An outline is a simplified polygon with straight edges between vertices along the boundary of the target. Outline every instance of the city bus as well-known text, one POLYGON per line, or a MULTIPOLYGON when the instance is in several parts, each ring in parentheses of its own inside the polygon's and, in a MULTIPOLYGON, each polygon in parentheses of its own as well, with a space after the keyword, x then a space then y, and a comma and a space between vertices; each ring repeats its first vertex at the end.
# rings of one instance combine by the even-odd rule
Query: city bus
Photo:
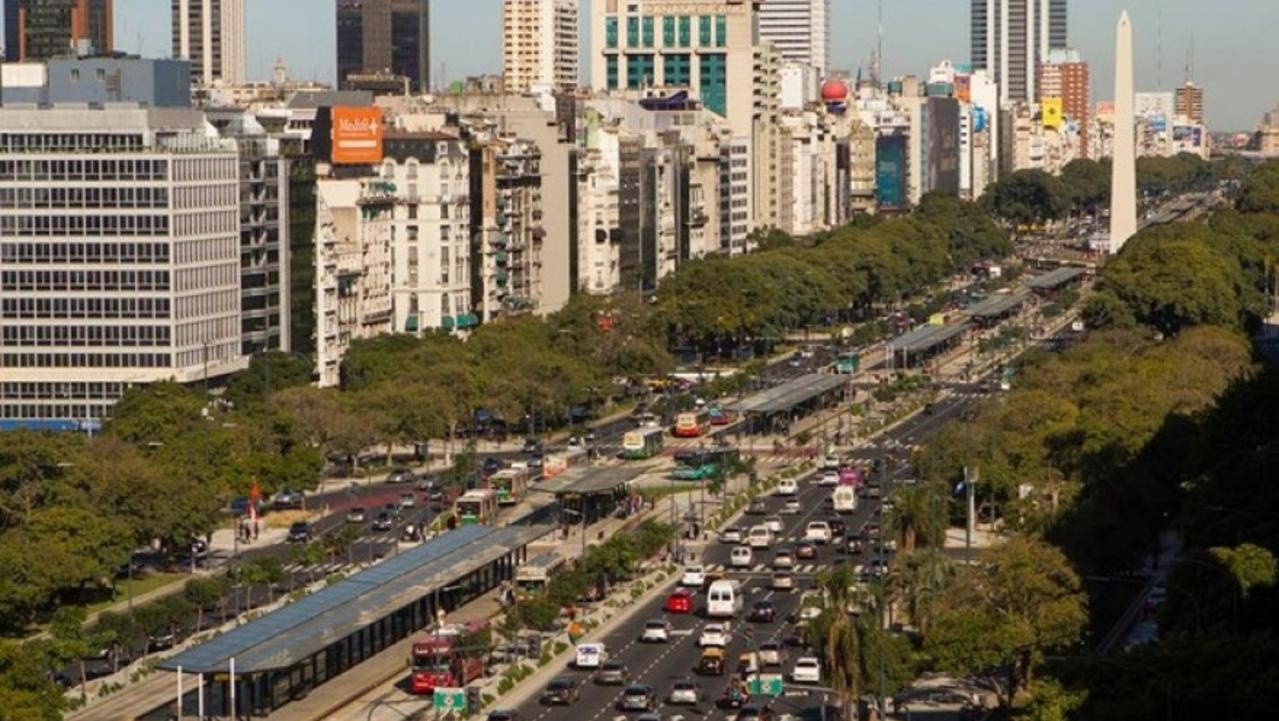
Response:
POLYGON ((732 424, 736 420, 733 413, 717 405, 710 407, 708 412, 709 422, 711 426, 723 426, 732 424))
POLYGON ((642 428, 629 431, 624 435, 622 449, 620 457, 629 460, 638 460, 650 458, 660 452, 664 445, 664 431, 660 428, 642 428))
POLYGON ((525 496, 528 489, 528 477, 527 470, 523 468, 514 467, 498 471, 489 478, 488 485, 496 494, 497 504, 502 506, 517 505, 525 496))
POLYGON ((454 515, 458 525, 482 525, 492 523, 496 515, 498 505, 496 492, 492 488, 470 490, 455 500, 454 505, 454 515))
POLYGON ((722 446, 703 449, 680 451, 675 454, 676 467, 669 476, 673 480, 682 480, 697 481, 718 478, 740 460, 740 452, 736 447, 722 446))
POLYGON ((685 412, 677 414, 672 434, 676 437, 698 437, 707 433, 709 429, 709 412, 705 409, 685 412))
POLYGON ((479 678, 484 674, 483 658, 465 656, 457 647, 458 636, 441 634, 428 635, 412 645, 410 663, 410 691, 414 694, 432 694, 436 688, 459 688, 479 678))
POLYGON ((836 367, 838 374, 854 374, 858 371, 860 363, 859 353, 854 352, 844 352, 839 355, 836 367))
POLYGON ((541 554, 530 559, 517 568, 515 582, 517 597, 522 600, 545 588, 554 574, 565 566, 566 560, 561 554, 552 551, 541 554))

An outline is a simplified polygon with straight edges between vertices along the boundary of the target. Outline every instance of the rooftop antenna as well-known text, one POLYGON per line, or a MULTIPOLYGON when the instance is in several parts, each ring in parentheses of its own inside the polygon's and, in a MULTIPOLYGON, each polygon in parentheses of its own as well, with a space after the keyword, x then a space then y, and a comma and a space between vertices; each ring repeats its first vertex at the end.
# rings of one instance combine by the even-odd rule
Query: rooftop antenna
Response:
POLYGON ((1157 16, 1157 86, 1161 91, 1164 87, 1163 66, 1163 47, 1162 2, 1156 4, 1157 16))
POLYGON ((878 5, 878 18, 877 45, 876 56, 873 69, 874 82, 876 86, 880 85, 883 56, 883 38, 884 32, 883 9, 883 0, 879 0, 878 5))
POLYGON ((1193 70, 1194 66, 1194 38, 1193 35, 1190 39, 1189 46, 1187 53, 1187 60, 1185 70, 1185 83, 1189 84, 1193 83, 1194 74, 1193 70))

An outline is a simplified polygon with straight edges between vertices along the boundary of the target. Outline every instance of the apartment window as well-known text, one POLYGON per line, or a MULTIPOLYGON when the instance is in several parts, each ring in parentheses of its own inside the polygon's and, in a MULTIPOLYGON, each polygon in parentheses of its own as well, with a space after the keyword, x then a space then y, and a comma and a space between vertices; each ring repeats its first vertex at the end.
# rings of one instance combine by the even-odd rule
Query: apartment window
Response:
POLYGON ((627 17, 627 48, 634 48, 639 46, 639 17, 627 17))
POLYGON ((712 44, 712 18, 709 16, 699 16, 699 46, 704 47, 710 47, 712 44))
POLYGON ((655 18, 651 16, 642 17, 642 40, 644 48, 650 48, 654 47, 654 22, 655 18))
POLYGON ((679 47, 684 48, 691 47, 691 16, 680 16, 678 19, 679 43, 679 47))
POLYGON ((665 16, 663 19, 663 46, 668 48, 676 46, 676 18, 672 16, 665 16))
POLYGON ((606 73, 607 89, 614 90, 618 88, 618 57, 614 55, 606 56, 606 73))
POLYGON ((608 16, 605 20, 606 47, 611 49, 618 48, 618 18, 615 16, 608 16))
POLYGON ((727 29, 726 24, 727 18, 723 15, 719 15, 715 17, 715 23, 716 47, 726 47, 727 43, 727 29))

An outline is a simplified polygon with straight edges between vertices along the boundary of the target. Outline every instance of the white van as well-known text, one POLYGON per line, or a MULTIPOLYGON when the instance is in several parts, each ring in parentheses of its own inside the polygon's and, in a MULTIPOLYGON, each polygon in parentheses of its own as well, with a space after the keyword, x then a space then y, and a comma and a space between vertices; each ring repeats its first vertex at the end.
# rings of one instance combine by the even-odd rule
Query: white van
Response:
POLYGON ((845 514, 855 512, 857 505, 857 496, 855 488, 852 486, 845 485, 836 487, 832 493, 832 498, 834 509, 837 513, 845 514))
POLYGON ((739 546, 732 547, 730 554, 730 566, 736 568, 748 568, 752 566, 753 562, 753 554, 751 548, 747 546, 739 546))
POLYGON ((720 580, 712 583, 707 594, 707 616, 714 618, 731 618, 741 612, 744 603, 742 587, 740 581, 734 580, 720 580))
POLYGON ((575 655, 575 667, 579 669, 599 669, 608 658, 604 643, 586 643, 577 645, 575 655))
POLYGON ((774 536, 773 532, 768 525, 762 524, 751 527, 748 533, 748 545, 753 549, 766 549, 770 547, 774 540, 774 536))
POLYGON ((795 496, 798 492, 798 483, 793 479, 787 478, 780 481, 776 490, 776 495, 781 496, 795 496))

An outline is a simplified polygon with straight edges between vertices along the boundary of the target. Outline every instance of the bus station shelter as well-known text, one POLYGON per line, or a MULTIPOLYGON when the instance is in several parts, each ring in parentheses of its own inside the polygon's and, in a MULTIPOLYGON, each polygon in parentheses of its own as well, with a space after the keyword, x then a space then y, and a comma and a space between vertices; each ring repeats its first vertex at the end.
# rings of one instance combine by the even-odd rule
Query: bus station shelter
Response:
POLYGON ((915 367, 943 353, 959 344, 968 325, 967 321, 940 325, 926 325, 904 334, 888 342, 887 347, 890 354, 893 367, 906 369, 915 367))
MULTIPOLYGON (((549 525, 526 525, 505 527, 469 526, 452 530, 214 638, 159 662, 156 667, 201 676, 206 716, 230 717, 231 687, 235 688, 235 717, 264 716, 415 633, 438 623, 438 613, 453 610, 515 577, 517 566, 527 560, 527 544, 553 531, 549 525)), ((198 704, 195 689, 189 689, 183 700, 183 715, 194 718, 198 704)))
POLYGON ((984 328, 990 327, 1016 314, 1021 307, 1025 304, 1029 296, 1025 293, 1018 293, 1009 295, 997 295, 987 299, 969 308, 966 312, 975 325, 984 328))
POLYGON ((740 415, 744 420, 746 432, 751 434, 773 432, 787 427, 795 419, 821 408, 830 407, 844 397, 850 386, 852 375, 812 373, 801 376, 745 398, 728 405, 727 409, 740 415))
POLYGON ((1037 294, 1042 295, 1053 295, 1068 285, 1077 281, 1088 272, 1085 268, 1076 266, 1063 266, 1044 274, 1032 278, 1028 283, 1029 288, 1037 294))
POLYGON ((561 523, 569 525, 584 521, 587 525, 613 514, 631 494, 631 483, 645 472, 646 468, 629 466, 574 467, 555 477, 541 482, 534 486, 534 490, 554 495, 561 511, 561 523))

